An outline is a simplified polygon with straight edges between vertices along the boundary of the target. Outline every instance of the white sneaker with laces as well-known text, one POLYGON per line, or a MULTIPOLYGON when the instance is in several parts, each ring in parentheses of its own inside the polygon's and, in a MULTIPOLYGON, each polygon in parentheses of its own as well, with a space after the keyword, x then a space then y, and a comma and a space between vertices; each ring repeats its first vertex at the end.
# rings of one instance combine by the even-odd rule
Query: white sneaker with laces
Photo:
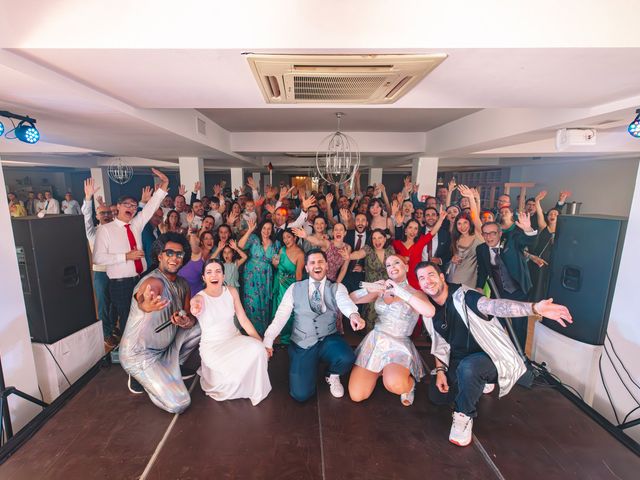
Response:
POLYGON ((483 389, 483 394, 490 394, 494 391, 495 387, 495 384, 491 383, 486 383, 483 389))
POLYGON ((470 417, 460 412, 454 412, 452 424, 449 437, 450 442, 459 446, 466 446, 470 444, 472 440, 472 435, 473 419, 470 417))
POLYGON ((340 381, 340 376, 336 374, 332 374, 324 378, 329 385, 330 389, 330 393, 336 398, 340 398, 344 396, 344 390, 343 386, 340 381))

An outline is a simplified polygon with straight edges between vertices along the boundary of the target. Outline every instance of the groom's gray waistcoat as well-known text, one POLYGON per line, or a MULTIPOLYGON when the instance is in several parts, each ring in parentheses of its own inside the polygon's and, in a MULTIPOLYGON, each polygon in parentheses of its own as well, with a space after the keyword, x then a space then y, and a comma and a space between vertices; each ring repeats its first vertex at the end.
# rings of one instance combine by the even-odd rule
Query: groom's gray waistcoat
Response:
POLYGON ((332 334, 337 333, 336 322, 339 311, 336 303, 335 294, 338 285, 326 280, 323 295, 323 301, 326 308, 326 312, 319 314, 315 313, 311 308, 309 294, 309 278, 295 283, 293 291, 294 311, 294 319, 291 337, 291 341, 300 347, 305 349, 309 348, 325 337, 332 334))

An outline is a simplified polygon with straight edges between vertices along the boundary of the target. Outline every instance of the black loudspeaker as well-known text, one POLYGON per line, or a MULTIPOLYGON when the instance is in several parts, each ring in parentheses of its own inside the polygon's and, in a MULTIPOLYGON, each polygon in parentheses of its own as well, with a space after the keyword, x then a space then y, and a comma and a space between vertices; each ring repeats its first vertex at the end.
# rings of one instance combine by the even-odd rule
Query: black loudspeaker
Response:
POLYGON ((34 217, 13 218, 12 223, 27 315, 32 340, 36 342, 53 343, 96 322, 89 253, 82 215, 48 215, 42 218, 34 217))
POLYGON ((594 345, 602 345, 604 341, 615 287, 627 222, 627 218, 606 216, 579 216, 561 215, 558 220, 551 264, 551 272, 549 288, 547 297, 553 298, 555 303, 566 305, 572 314, 574 323, 564 328, 554 321, 544 319, 543 323, 548 327, 578 341, 594 345))

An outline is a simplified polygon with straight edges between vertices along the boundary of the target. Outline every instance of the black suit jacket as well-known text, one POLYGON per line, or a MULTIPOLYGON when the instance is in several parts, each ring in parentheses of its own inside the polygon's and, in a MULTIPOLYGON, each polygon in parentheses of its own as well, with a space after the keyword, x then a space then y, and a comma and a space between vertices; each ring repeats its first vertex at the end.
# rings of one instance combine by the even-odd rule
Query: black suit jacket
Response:
MULTIPOLYGON (((537 236, 527 236, 520 228, 516 227, 513 230, 503 233, 501 243, 503 246, 500 253, 502 259, 513 280, 519 285, 521 290, 526 294, 530 289, 532 285, 529 271, 523 253, 525 247, 531 247, 535 242, 537 236)), ((478 269, 476 287, 481 289, 491 273, 490 253, 487 244, 483 243, 476 248, 477 262, 478 269)))
MULTIPOLYGON (((364 280, 364 271, 360 272, 353 272, 353 270, 356 265, 360 265, 364 267, 364 260, 357 260, 359 261, 351 260, 344 279, 342 283, 346 286, 348 291, 351 292, 359 288, 359 283, 364 280)), ((344 241, 354 250, 357 237, 355 229, 347 230, 344 241)), ((371 231, 367 228, 366 233, 365 245, 371 246, 371 231)))

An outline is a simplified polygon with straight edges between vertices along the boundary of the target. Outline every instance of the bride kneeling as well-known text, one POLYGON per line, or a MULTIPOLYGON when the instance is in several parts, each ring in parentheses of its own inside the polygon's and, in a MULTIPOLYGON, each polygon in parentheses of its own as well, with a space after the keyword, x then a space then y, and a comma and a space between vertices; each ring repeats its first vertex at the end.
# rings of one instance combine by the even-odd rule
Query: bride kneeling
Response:
POLYGON ((200 353, 202 364, 199 371, 201 387, 206 394, 218 401, 240 398, 248 398, 254 406, 264 399, 272 389, 268 375, 268 355, 259 335, 248 318, 240 301, 239 294, 235 288, 224 285, 224 265, 219 259, 210 259, 204 264, 203 273, 205 288, 190 301, 191 311, 197 318, 202 332, 200 343, 200 353), (238 320, 249 336, 243 336, 234 323, 234 313, 238 320))
POLYGON ((362 289, 351 292, 351 299, 357 304, 367 303, 375 301, 375 307, 378 317, 373 330, 364 338, 356 350, 357 357, 350 376, 349 393, 352 400, 358 402, 365 400, 372 394, 379 377, 382 377, 385 388, 390 392, 400 395, 402 404, 409 407, 414 401, 415 382, 420 380, 425 374, 424 364, 410 337, 420 316, 415 307, 419 306, 432 315, 436 311, 423 292, 414 289, 408 284, 407 277, 408 267, 398 255, 391 255, 386 259, 385 264, 389 280, 366 284, 362 289))

